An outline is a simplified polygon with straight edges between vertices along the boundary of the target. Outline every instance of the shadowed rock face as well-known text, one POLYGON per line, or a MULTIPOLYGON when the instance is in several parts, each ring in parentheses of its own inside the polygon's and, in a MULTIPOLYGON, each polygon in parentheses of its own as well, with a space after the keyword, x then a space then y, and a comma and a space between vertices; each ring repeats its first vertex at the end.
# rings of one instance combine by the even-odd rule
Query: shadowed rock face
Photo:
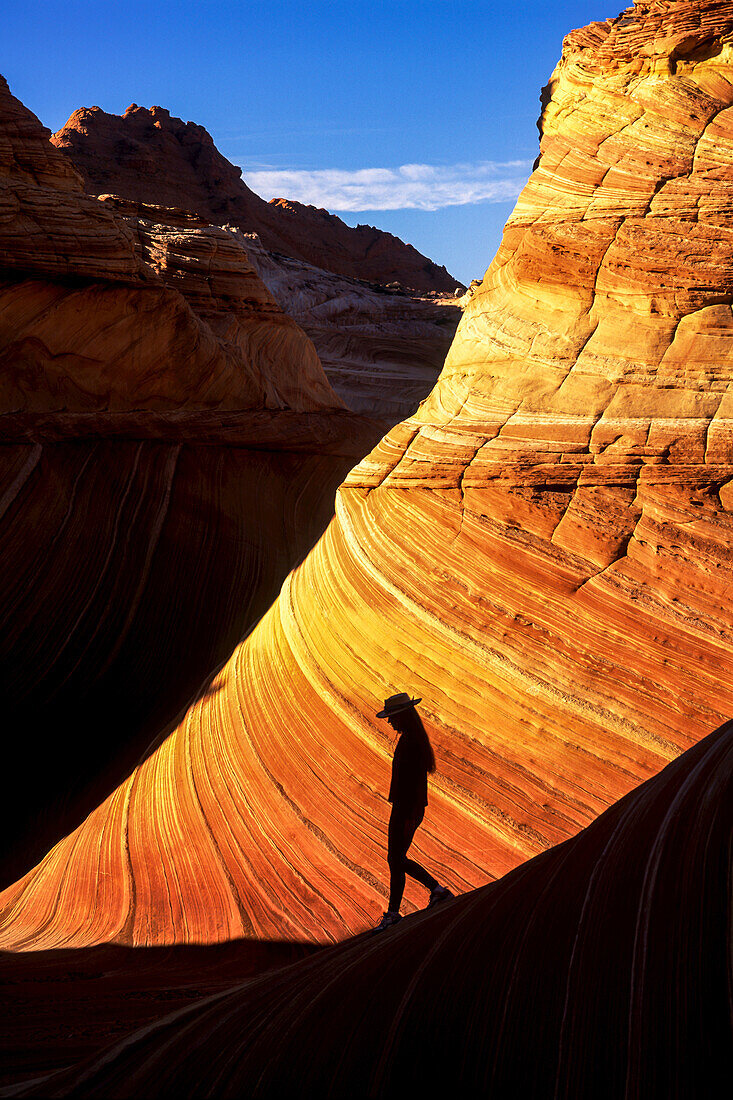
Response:
MULTIPOLYGON (((136 944, 219 939, 241 935, 331 938, 366 926, 384 905, 386 802, 391 746, 374 714, 385 695, 407 688, 419 696, 439 762, 425 824, 418 835, 417 855, 456 891, 483 884, 571 835, 733 713, 732 622, 733 461, 729 414, 731 299, 727 199, 733 192, 733 162, 727 160, 733 73, 727 41, 733 29, 733 9, 681 2, 647 6, 569 37, 545 106, 541 160, 508 225, 502 247, 466 312, 439 383, 414 417, 395 428, 347 478, 338 494, 335 520, 267 613, 164 744, 81 827, 3 897, 6 945, 47 947, 115 939, 136 944), (684 27, 684 50, 672 31, 684 27)), ((416 887, 407 905, 424 900, 416 887)))
POLYGON ((268 203, 252 192, 241 179, 241 169, 227 161, 217 150, 208 132, 201 126, 171 116, 167 110, 156 106, 149 109, 132 104, 122 116, 111 115, 96 107, 78 109, 52 140, 82 174, 86 188, 91 194, 114 193, 133 200, 192 210, 214 224, 230 223, 241 230, 258 233, 266 248, 342 275, 385 284, 396 280, 417 291, 440 290, 452 293, 460 284, 445 270, 393 235, 364 224, 353 229, 327 211, 280 198, 268 203))
POLYGON ((4 269, 0 285, 0 412, 16 412, 247 409, 266 407, 308 411, 341 406, 327 382, 313 345, 283 312, 260 281, 235 235, 188 219, 157 210, 163 224, 156 224, 149 211, 120 211, 85 194, 79 176, 48 140, 49 133, 0 81, 0 211, 0 261, 4 269))
MULTIPOLYGON (((362 937, 218 992, 200 1004, 177 1011, 74 1068, 35 1082, 18 1095, 113 1097, 235 1097, 326 1096, 403 1097, 422 1092, 485 1096, 681 1098, 717 1095, 730 1065, 731 1028, 729 996, 731 929, 730 890, 733 777, 733 724, 729 722, 607 811, 578 836, 524 864, 501 880, 375 936, 362 937)), ((181 1001, 174 958, 172 975, 158 975, 181 1001)), ((146 972, 140 985, 155 988, 146 972)))
POLYGON ((37 953, 0 953, 0 979, 4 988, 0 1010, 0 1096, 3 1088, 72 1065, 180 1007, 192 1004, 267 970, 280 968, 323 949, 313 944, 239 940, 215 946, 185 946, 142 949, 105 945, 80 951, 37 953))
POLYGON ((7 776, 31 776, 17 798, 10 791, 0 804, 0 874, 4 886, 26 871, 124 779, 200 689, 206 678, 270 606, 289 570, 302 558, 330 520, 336 488, 354 458, 313 453, 264 452, 241 447, 152 440, 77 440, 0 446, 0 686, 8 735, 4 758, 7 776))

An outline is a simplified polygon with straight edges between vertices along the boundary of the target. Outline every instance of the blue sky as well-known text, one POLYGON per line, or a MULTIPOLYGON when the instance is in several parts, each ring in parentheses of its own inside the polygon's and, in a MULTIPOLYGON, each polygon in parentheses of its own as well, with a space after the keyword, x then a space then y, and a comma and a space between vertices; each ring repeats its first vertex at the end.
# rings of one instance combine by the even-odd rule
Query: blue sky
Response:
POLYGON ((238 0, 126 3, 31 0, 4 4, 2 71, 14 92, 54 131, 77 107, 95 105, 119 114, 131 103, 166 106, 173 114, 204 125, 227 158, 242 166, 246 181, 266 199, 279 194, 328 207, 351 224, 367 222, 400 235, 465 282, 482 275, 497 248, 504 223, 537 152, 538 96, 559 57, 563 35, 574 27, 618 14, 622 5, 601 0, 509 4, 480 0, 310 0, 238 0))

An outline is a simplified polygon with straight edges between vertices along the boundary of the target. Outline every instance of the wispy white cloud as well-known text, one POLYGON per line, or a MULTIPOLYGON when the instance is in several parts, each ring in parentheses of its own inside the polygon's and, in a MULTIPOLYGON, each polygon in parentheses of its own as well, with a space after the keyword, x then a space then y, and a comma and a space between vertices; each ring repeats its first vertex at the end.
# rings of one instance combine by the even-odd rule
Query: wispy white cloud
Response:
POLYGON ((283 197, 334 211, 354 211, 404 209, 435 210, 446 206, 508 201, 515 199, 524 185, 531 166, 531 160, 505 162, 486 161, 445 166, 422 164, 408 164, 395 168, 366 168, 355 170, 321 169, 317 170, 284 169, 245 171, 246 183, 264 198, 283 197))

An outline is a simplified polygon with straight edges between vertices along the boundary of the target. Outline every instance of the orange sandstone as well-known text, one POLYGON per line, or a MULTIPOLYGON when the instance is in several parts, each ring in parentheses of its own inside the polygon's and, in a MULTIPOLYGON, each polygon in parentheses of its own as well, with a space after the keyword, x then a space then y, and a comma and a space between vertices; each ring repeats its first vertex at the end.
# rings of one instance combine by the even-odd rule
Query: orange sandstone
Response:
POLYGON ((618 18, 570 35, 545 97, 541 158, 508 224, 497 256, 470 301, 438 384, 415 415, 392 430, 339 489, 335 520, 303 564, 288 577, 278 599, 164 743, 81 826, 3 896, 3 946, 25 948, 119 942, 216 941, 237 935, 333 938, 367 926, 385 904, 385 800, 391 746, 374 713, 384 696, 406 688, 419 695, 440 763, 417 855, 457 892, 483 884, 578 832, 610 805, 717 726, 733 709, 733 622, 728 595, 733 577, 733 484, 731 227, 727 213, 733 193, 733 3, 642 3, 618 18))
MULTIPOLYGON (((499 881, 407 921, 386 933, 351 940, 269 973, 223 983, 202 1002, 164 1014, 77 1064, 19 1085, 13 1095, 114 1097, 280 1097, 284 1095, 398 1097, 419 1094, 548 1097, 690 1097, 718 1095, 729 1071, 731 1040, 729 989, 731 797, 733 793, 733 724, 729 722, 614 806, 574 838, 526 863, 499 881)), ((178 980, 181 953, 195 949, 177 949, 165 969, 158 963, 158 985, 175 1002, 183 999, 178 980)), ((253 950, 247 942, 228 945, 233 965, 245 968, 253 950)), ((143 997, 152 986, 149 964, 138 981, 143 997)), ((222 948, 209 948, 213 973, 222 948)), ((111 948, 103 948, 100 961, 109 965, 111 948)), ((61 1037, 69 1053, 77 1037, 61 1037)))

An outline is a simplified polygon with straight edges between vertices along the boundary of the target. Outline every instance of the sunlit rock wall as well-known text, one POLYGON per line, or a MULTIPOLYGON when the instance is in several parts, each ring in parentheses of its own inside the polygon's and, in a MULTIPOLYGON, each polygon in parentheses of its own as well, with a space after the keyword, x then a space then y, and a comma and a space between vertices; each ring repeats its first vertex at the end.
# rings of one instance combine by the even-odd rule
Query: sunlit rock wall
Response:
MULTIPOLYGON (((4 896, 5 944, 28 947, 88 943, 111 938, 139 943, 249 935, 327 938, 365 927, 385 905, 387 792, 391 747, 374 713, 385 694, 407 689, 419 696, 440 764, 416 853, 456 891, 482 884, 574 833, 733 713, 731 580, 733 572, 732 356, 733 4, 649 3, 569 36, 545 97, 541 159, 507 226, 501 249, 468 306, 439 383, 414 417, 395 428, 349 476, 338 494, 336 519, 245 644, 240 646, 170 738, 72 835, 4 896)), ((409 906, 425 899, 409 886, 409 906)))

